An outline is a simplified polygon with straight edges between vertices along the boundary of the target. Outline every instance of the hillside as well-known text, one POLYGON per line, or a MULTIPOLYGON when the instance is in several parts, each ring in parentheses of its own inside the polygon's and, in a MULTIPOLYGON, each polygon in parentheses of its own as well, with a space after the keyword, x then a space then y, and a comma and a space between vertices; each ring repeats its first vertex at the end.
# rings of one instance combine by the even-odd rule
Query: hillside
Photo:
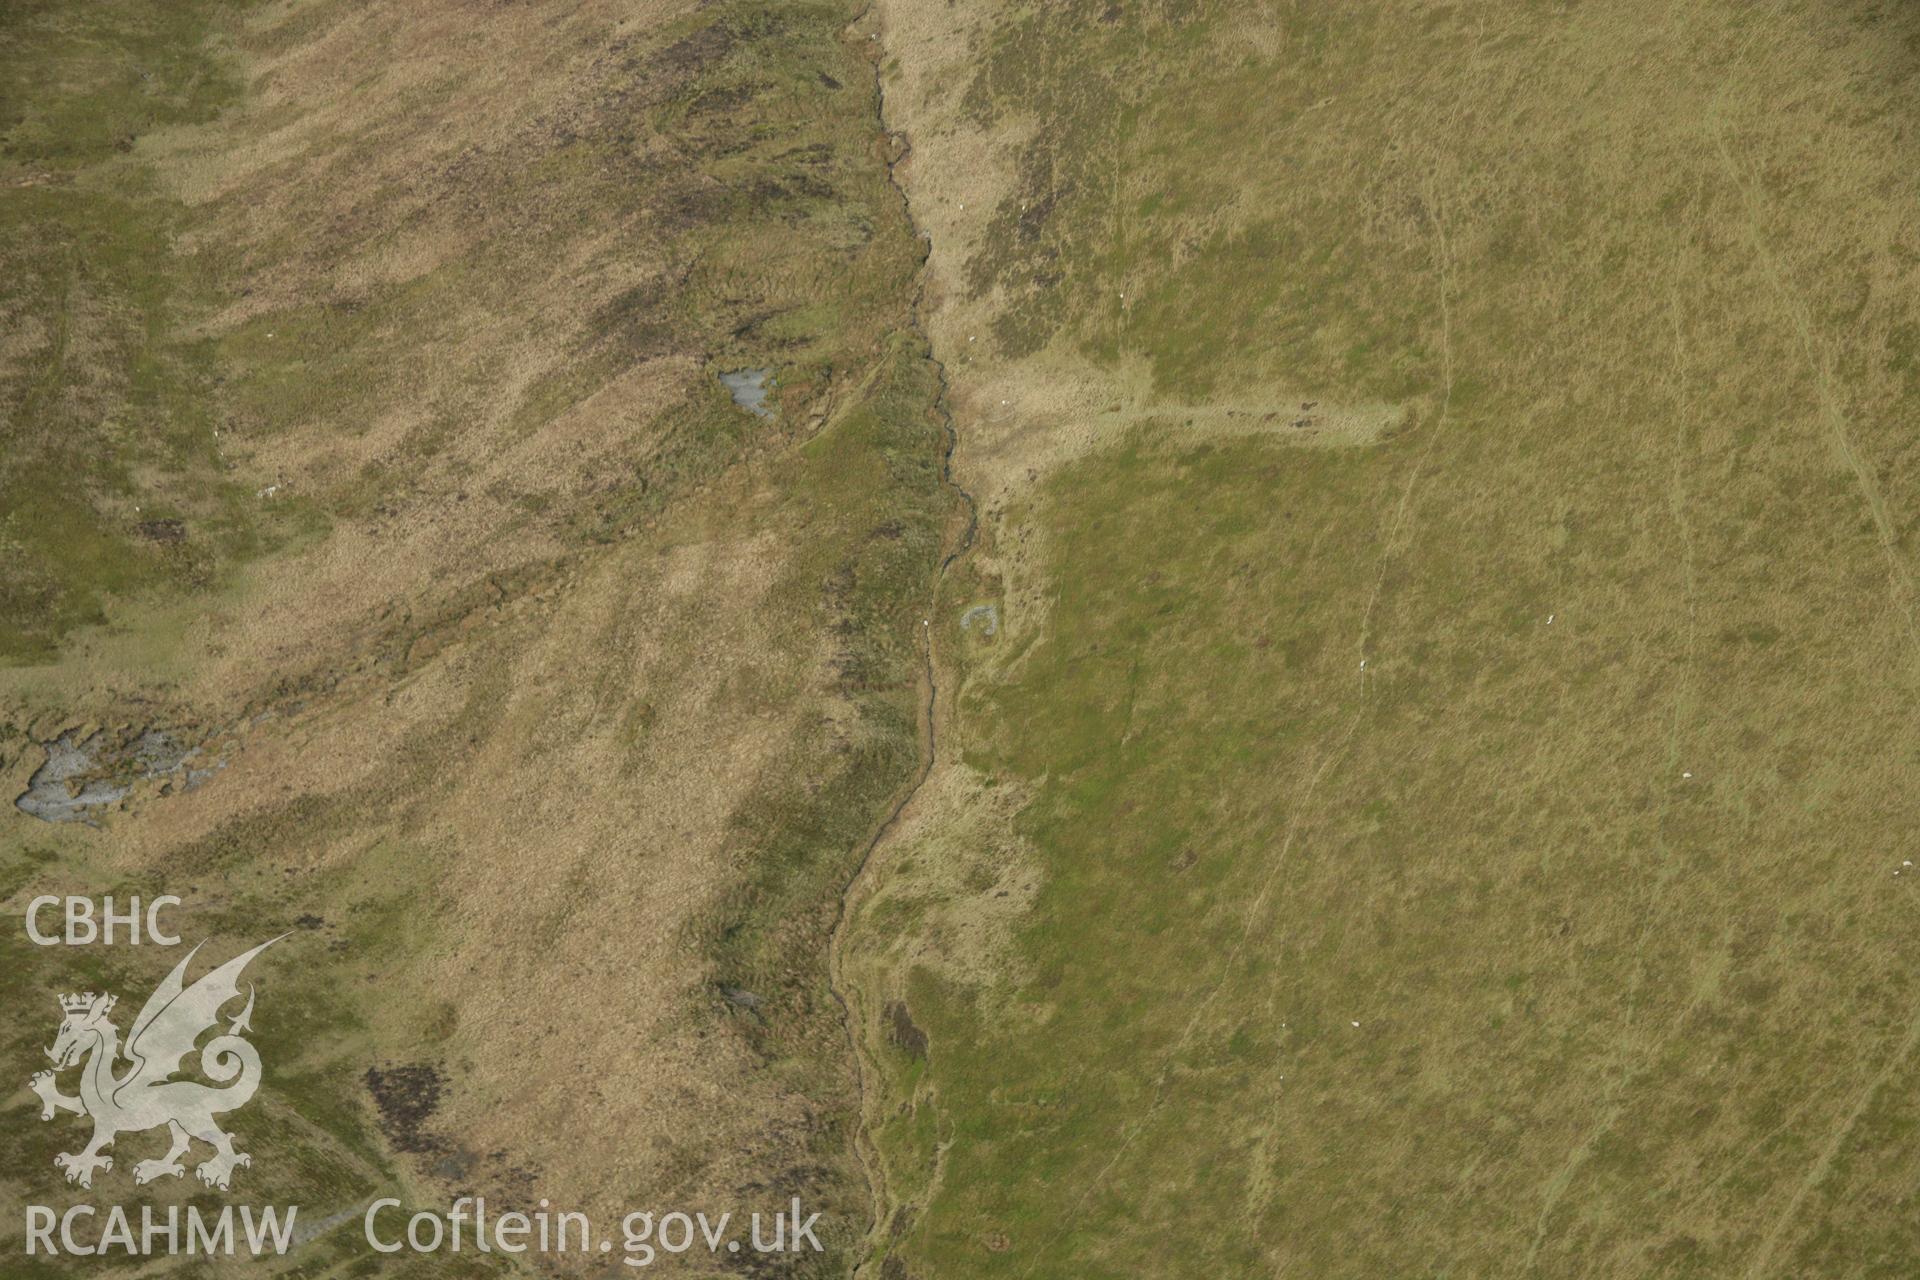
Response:
POLYGON ((944 596, 939 647, 950 662, 936 775, 870 873, 860 916, 867 1053, 888 1084, 866 1109, 886 1158, 896 1276, 1895 1276, 1914 1270, 1912 1055, 1920 1035, 1910 841, 1916 663, 1915 176, 1905 160, 1916 99, 1914 14, 1884 5, 928 5, 884 0, 887 117, 914 145, 899 173, 933 242, 930 332, 953 377, 958 476, 983 509, 978 550, 944 596))
MULTIPOLYGON (((20 796, 64 738, 88 757, 66 790, 125 795, 52 824, 10 808, 5 833, 7 1044, 23 1083, 60 1024, 55 992, 113 989, 128 1015, 179 955, 151 947, 34 948, 20 920, 37 894, 182 896, 172 927, 219 959, 289 931, 263 961, 255 1023, 269 1085, 233 1128, 260 1159, 239 1177, 250 1198, 348 1218, 377 1193, 442 1207, 460 1193, 530 1210, 537 1197, 613 1220, 633 1207, 759 1209, 803 1195, 844 1245, 866 1212, 868 1190, 850 1139, 857 1088, 826 959, 841 888, 917 766, 923 606, 956 498, 942 485, 937 376, 909 309, 922 252, 885 168, 870 50, 847 8, 674 3, 533 8, 217 4, 33 6, 8 13, 5 267, 8 539, 0 768, 20 796), (719 374, 766 369, 763 412, 736 406, 719 374), (192 758, 170 770, 146 758, 155 733, 192 758)), ((24 1086, 10 1097, 3 1172, 13 1204, 90 1200, 53 1171, 75 1122, 41 1125, 24 1086)), ((292 1254, 302 1276, 365 1274, 357 1223, 292 1254)), ((473 1262, 427 1258, 405 1275, 465 1275, 473 1262)), ((202 1189, 187 1179, 138 1192, 165 1205, 202 1189)), ((0 1238, 17 1258, 21 1214, 8 1210, 0 1238)), ((125 1172, 102 1181, 134 1203, 125 1172)))
POLYGON ((1920 1038, 1920 869, 1911 865, 1920 682, 1920 169, 1920 13, 1892 4, 1413 3, 584 0, 537 4, 20 0, 0 16, 0 738, 0 950, 14 1079, 0 1132, 0 1275, 454 1279, 659 1273, 915 1280, 1179 1277, 1910 1277, 1920 1266, 1912 1080, 1920 1038), (195 1081, 256 1055, 228 1124, 247 1165, 195 1134, 198 1177, 165 1168, 166 1119, 83 1084, 82 1044, 147 1088, 146 999, 272 939, 179 1053, 195 1081), (260 1260, 40 1248, 34 1214, 299 1205, 295 1242, 260 1260), (582 1211, 599 1248, 384 1252, 363 1216, 384 1197, 403 1215, 582 1211), (765 1215, 818 1212, 819 1251, 635 1240, 627 1214, 765 1215), (35 945, 65 897, 156 900, 183 945, 35 945), (89 1158, 86 1118, 47 1103, 49 1066, 91 1116, 142 1121, 89 1158))

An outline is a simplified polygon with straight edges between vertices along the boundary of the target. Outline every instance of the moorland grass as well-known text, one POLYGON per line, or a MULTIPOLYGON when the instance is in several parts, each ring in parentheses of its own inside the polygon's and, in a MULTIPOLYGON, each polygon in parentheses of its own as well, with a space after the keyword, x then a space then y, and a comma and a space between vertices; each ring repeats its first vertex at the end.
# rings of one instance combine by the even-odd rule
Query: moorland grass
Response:
MULTIPOLYGON (((1872 6, 1509 7, 1114 5, 1102 14, 1017 8, 986 18, 979 73, 959 115, 979 130, 1044 119, 964 276, 975 297, 999 289, 995 356, 1033 385, 1032 433, 1094 422, 1104 406, 1046 399, 1049 359, 1144 365, 1159 398, 1403 403, 1406 426, 1373 446, 1316 450, 1285 437, 1214 439, 1177 414, 1124 432, 997 505, 967 599, 1003 599, 1003 639, 942 632, 960 687, 945 734, 955 768, 1021 796, 1016 858, 1043 886, 993 970, 957 963, 967 906, 926 869, 971 857, 953 833, 921 832, 888 861, 865 944, 928 1038, 924 1058, 876 1043, 893 1085, 871 1107, 901 1202, 892 1250, 913 1271, 945 1276, 1906 1275, 1918 1259, 1909 1153, 1920 1115, 1904 1087, 1920 1038, 1910 826, 1915 680, 1912 422, 1913 182, 1901 120, 1916 110, 1913 21, 1872 6)), ((939 165, 939 129, 917 135, 918 164, 939 165)))

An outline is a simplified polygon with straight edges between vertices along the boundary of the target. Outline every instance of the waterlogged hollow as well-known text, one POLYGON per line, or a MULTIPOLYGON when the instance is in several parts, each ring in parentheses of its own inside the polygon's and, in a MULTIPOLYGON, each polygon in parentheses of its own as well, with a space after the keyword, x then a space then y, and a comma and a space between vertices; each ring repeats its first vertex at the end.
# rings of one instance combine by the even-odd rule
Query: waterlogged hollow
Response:
POLYGON ((768 382, 772 370, 765 368, 749 368, 719 374, 719 379, 729 392, 735 404, 761 417, 768 418, 773 417, 773 410, 767 406, 768 382))
POLYGON ((122 748, 112 748, 101 731, 79 740, 71 730, 44 744, 48 759, 30 776, 27 790, 15 799, 16 809, 45 821, 99 823, 95 811, 117 804, 131 793, 133 779, 167 779, 184 790, 195 790, 226 763, 221 759, 203 759, 200 747, 188 748, 176 735, 164 730, 147 730, 122 748))
POLYGON ((69 785, 94 768, 93 749, 100 734, 77 743, 70 732, 45 745, 47 760, 30 776, 28 789, 14 801, 20 811, 49 822, 90 821, 88 809, 120 802, 131 788, 105 779, 94 779, 69 785))

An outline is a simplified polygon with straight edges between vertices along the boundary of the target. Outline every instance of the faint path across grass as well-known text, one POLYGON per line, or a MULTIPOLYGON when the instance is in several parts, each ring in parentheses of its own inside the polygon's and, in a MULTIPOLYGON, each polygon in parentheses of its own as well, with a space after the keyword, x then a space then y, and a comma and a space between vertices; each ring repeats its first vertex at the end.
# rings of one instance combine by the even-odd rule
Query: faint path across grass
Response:
MULTIPOLYGON (((1738 192, 1746 215, 1746 230, 1756 260, 1790 324, 1817 392, 1819 416, 1837 453, 1841 456, 1869 513, 1887 567, 1890 601, 1905 631, 1915 672, 1920 672, 1920 622, 1915 616, 1913 573, 1899 552, 1897 535, 1881 488, 1850 430, 1830 360, 1815 335, 1806 302, 1793 287, 1765 231, 1760 192, 1729 146, 1721 95, 1710 118, 1715 149, 1727 176, 1738 192)), ((1894 1072, 1906 1062, 1920 1041, 1920 1011, 1916 1011, 1902 1038, 1837 1118, 1813 1162, 1769 1227, 1744 1274, 1747 1280, 1759 1280, 1776 1272, 1778 1250, 1811 1193, 1826 1179, 1841 1148, 1894 1072)), ((1767 27, 1758 21, 1733 58, 1736 67, 1744 61, 1767 27)))

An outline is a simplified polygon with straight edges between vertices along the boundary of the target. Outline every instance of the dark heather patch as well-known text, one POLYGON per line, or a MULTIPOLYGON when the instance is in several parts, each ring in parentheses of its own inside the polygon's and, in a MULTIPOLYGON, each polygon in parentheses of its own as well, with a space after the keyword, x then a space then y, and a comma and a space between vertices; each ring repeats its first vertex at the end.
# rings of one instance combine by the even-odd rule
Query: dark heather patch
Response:
POLYGON ((157 519, 139 522, 136 526, 137 533, 147 540, 160 543, 178 543, 186 538, 186 528, 184 522, 178 519, 157 519))
POLYGON ((387 1068, 369 1067, 364 1079, 379 1113, 382 1130, 395 1151, 410 1153, 429 1153, 441 1150, 444 1144, 437 1138, 424 1132, 424 1126, 437 1111, 443 1094, 444 1079, 435 1067, 425 1064, 402 1064, 387 1068))
POLYGON ((926 1057, 928 1045, 926 1034, 915 1023, 906 1004, 901 1001, 892 1001, 887 1007, 887 1015, 890 1021, 889 1036, 893 1043, 913 1058, 922 1059, 926 1057))

